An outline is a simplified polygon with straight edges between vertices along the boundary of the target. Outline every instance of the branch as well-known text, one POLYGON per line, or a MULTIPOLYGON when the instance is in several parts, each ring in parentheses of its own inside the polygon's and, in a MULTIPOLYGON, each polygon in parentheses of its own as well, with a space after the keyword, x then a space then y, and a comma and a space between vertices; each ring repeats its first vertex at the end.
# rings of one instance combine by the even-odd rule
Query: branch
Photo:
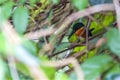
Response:
MULTIPOLYGON (((58 52, 51 55, 49 56, 52 57, 58 55, 68 50, 70 50, 77 46, 85 46, 85 41, 84 41, 80 43, 75 43, 69 46, 68 48, 58 52)), ((103 29, 102 32, 98 33, 95 35, 87 39, 89 40, 93 40, 95 38, 100 36, 106 32, 107 31, 103 29)), ((90 50, 92 49, 87 49, 90 50)), ((85 49, 84 52, 85 54, 85 49)), ((75 54, 77 54, 76 52, 75 54)), ((74 57, 74 56, 73 55, 73 57, 74 57)))
POLYGON ((103 11, 114 11, 115 9, 114 10, 114 5, 112 4, 99 4, 101 5, 96 5, 88 8, 74 13, 67 17, 63 22, 59 29, 53 34, 58 35, 65 29, 66 28, 67 28, 70 23, 80 18, 91 15, 92 14, 103 11))
POLYGON ((89 38, 88 40, 89 36, 89 28, 91 23, 91 19, 88 18, 88 23, 86 27, 86 54, 88 58, 88 52, 89 50, 88 51, 89 45, 89 38))
POLYGON ((113 1, 115 8, 117 20, 118 28, 120 32, 120 5, 119 0, 113 0, 113 1))
MULTIPOLYGON (((48 80, 46 76, 42 70, 40 70, 39 66, 39 62, 38 62, 35 60, 36 58, 33 59, 33 56, 25 50, 24 49, 23 47, 22 49, 21 42, 22 42, 20 37, 18 35, 13 28, 13 26, 7 21, 3 23, 2 26, 2 31, 5 36, 5 37, 10 45, 9 46, 11 47, 11 44, 13 48, 17 50, 15 50, 14 51, 10 48, 9 50, 8 48, 9 53, 11 50, 11 54, 12 53, 14 52, 15 54, 12 54, 14 56, 15 56, 15 59, 16 57, 19 61, 24 62, 30 71, 34 79, 35 80, 48 80), (28 62, 29 60, 30 62, 31 63, 28 62), (15 53, 15 51, 17 52, 15 53)), ((14 60, 13 60, 9 58, 8 58, 10 69, 11 67, 11 66, 14 62, 14 60)), ((17 78, 17 76, 15 77, 13 77, 14 76, 16 75, 14 74, 13 75, 13 71, 11 69, 12 73, 11 71, 12 77, 15 78, 15 79, 17 80, 19 79, 17 79, 16 79, 17 78)), ((15 65, 12 66, 15 68, 15 65)), ((17 73, 15 70, 14 71, 15 74, 16 72, 17 73)))
POLYGON ((61 26, 60 24, 60 27, 55 31, 54 36, 55 36, 50 42, 50 44, 54 45, 55 44, 57 40, 57 36, 61 33, 68 27, 70 27, 68 25, 74 21, 80 18, 91 15, 92 14, 103 11, 114 11, 115 9, 114 10, 114 5, 112 4, 99 4, 101 5, 96 5, 83 10, 82 10, 78 12, 76 12, 67 17, 63 22, 61 26))
POLYGON ((38 38, 50 35, 54 33, 55 29, 49 29, 51 28, 44 30, 40 30, 36 32, 32 32, 25 35, 26 38, 29 39, 38 39, 38 38))

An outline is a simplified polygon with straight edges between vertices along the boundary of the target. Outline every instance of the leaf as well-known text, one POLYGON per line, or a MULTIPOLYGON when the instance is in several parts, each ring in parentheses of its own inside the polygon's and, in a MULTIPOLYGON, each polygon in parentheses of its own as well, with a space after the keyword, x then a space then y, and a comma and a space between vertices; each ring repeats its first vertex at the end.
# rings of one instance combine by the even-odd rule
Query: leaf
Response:
POLYGON ((8 19, 10 16, 12 12, 12 8, 14 3, 10 1, 6 2, 8 3, 4 3, 3 7, 2 5, 2 11, 4 12, 2 12, 4 15, 5 19, 8 19))
POLYGON ((27 51, 35 56, 37 52, 36 45, 36 44, 28 40, 24 40, 23 42, 23 46, 27 51))
POLYGON ((0 4, 1 4, 4 2, 8 0, 0 0, 0 4))
POLYGON ((100 22, 98 23, 94 22, 96 21, 92 21, 90 25, 90 29, 94 28, 94 30, 92 32, 93 35, 97 33, 99 32, 97 31, 101 32, 99 31, 104 27, 102 25, 104 17, 103 15, 96 13, 98 14, 94 14, 95 19, 96 19, 100 22))
POLYGON ((41 66, 42 69, 49 79, 53 80, 54 78, 55 70, 56 72, 55 68, 46 66, 41 66))
POLYGON ((21 34, 25 32, 28 22, 28 16, 29 18, 28 9, 27 8, 22 6, 18 6, 15 10, 13 14, 13 23, 17 32, 21 34))
POLYGON ((69 42, 74 42, 78 40, 77 36, 74 34, 69 38, 69 42))
POLYGON ((71 44, 67 42, 63 42, 58 46, 57 44, 56 47, 55 53, 66 49, 66 48, 71 44))
MULTIPOLYGON (((104 79, 102 80, 115 80, 113 79, 112 78, 119 74, 120 77, 120 64, 117 64, 112 68, 104 75, 104 79)), ((118 78, 118 80, 119 80, 119 79, 118 78)))
POLYGON ((2 24, 2 22, 9 18, 12 12, 13 2, 9 1, 6 3, 3 4, 5 5, 0 6, 0 24, 2 24))
POLYGON ((72 72, 69 76, 69 80, 77 80, 77 76, 76 76, 75 72, 72 72))
POLYGON ((54 4, 58 4, 59 2, 59 0, 52 0, 54 4))
POLYGON ((96 76, 97 77, 103 72, 108 69, 113 65, 112 58, 110 56, 106 55, 98 55, 100 56, 95 56, 86 60, 81 66, 83 71, 84 71, 85 79, 86 80, 95 80, 96 76))
POLYGON ((76 53, 85 49, 87 47, 85 46, 77 46, 73 49, 73 53, 76 53))
POLYGON ((114 21, 115 17, 115 15, 114 17, 112 12, 108 12, 104 18, 103 23, 104 26, 108 26, 114 21))
POLYGON ((53 10, 52 9, 48 12, 47 16, 49 17, 47 17, 49 22, 50 22, 52 18, 53 10))
POLYGON ((0 80, 5 80, 5 65, 2 59, 1 60, 1 55, 0 58, 0 80))
POLYGON ((108 12, 108 14, 107 12, 105 16, 102 14, 97 14, 99 13, 95 14, 94 15, 95 19, 96 19, 100 22, 98 23, 97 23, 94 21, 91 22, 90 29, 94 28, 94 30, 92 32, 93 35, 99 33, 97 32, 101 32, 103 29, 103 27, 106 27, 111 25, 111 22, 112 24, 115 19, 115 17, 112 12, 108 12))
POLYGON ((81 55, 81 57, 79 59, 80 62, 82 62, 85 61, 87 58, 91 58, 91 57, 95 56, 97 50, 95 49, 88 52, 88 54, 86 55, 85 53, 84 55, 81 55), (88 56, 87 56, 88 55, 88 56))
POLYGON ((68 78, 66 74, 62 71, 60 71, 56 73, 55 78, 54 80, 68 80, 68 78))
POLYGON ((17 70, 21 73, 25 75, 30 76, 30 73, 28 69, 23 63, 17 62, 16 64, 17 70))
POLYGON ((37 1, 35 0, 28 0, 30 1, 30 5, 32 5, 37 1))
POLYGON ((108 46, 111 51, 115 54, 120 57, 120 43, 119 45, 120 39, 120 33, 117 29, 113 28, 111 29, 106 33, 107 43, 108 46))
POLYGON ((26 0, 18 0, 18 2, 20 5, 24 4, 26 0))
POLYGON ((4 53, 6 49, 6 42, 5 44, 6 41, 4 36, 2 36, 4 35, 0 33, 0 53, 4 53))
POLYGON ((72 0, 72 2, 73 6, 74 6, 79 10, 81 10, 85 8, 85 6, 86 8, 88 4, 88 0, 72 0))
POLYGON ((2 12, 2 7, 0 5, 0 25, 2 25, 2 24, 5 19, 5 18, 2 12))

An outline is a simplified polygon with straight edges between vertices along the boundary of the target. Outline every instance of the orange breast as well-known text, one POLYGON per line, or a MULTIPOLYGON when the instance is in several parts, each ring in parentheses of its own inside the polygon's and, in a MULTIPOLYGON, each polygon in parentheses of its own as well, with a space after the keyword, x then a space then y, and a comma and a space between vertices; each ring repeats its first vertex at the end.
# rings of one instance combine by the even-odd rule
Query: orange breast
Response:
POLYGON ((86 34, 84 30, 84 27, 83 27, 79 29, 75 32, 76 36, 81 36, 85 38, 86 34), (84 32, 83 33, 83 31, 84 31, 84 32))

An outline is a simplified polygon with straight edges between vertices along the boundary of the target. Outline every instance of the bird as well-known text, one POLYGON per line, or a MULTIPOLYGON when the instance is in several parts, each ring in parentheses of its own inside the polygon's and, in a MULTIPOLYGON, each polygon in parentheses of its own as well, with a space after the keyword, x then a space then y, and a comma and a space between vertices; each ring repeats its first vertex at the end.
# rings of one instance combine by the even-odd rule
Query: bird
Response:
MULTIPOLYGON (((76 38, 81 36, 82 38, 86 38, 86 29, 84 28, 86 28, 84 24, 80 22, 79 22, 75 24, 74 24, 72 28, 72 31, 68 37, 68 38, 70 42, 74 42, 78 39, 76 38)), ((88 35, 89 37, 93 35, 92 34, 91 31, 95 30, 93 28, 89 30, 88 31, 88 35)))

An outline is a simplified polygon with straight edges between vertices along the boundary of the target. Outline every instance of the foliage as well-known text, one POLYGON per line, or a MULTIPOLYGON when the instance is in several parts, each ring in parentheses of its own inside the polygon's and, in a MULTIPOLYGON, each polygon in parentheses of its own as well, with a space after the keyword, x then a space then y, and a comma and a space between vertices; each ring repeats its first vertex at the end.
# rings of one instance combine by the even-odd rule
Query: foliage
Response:
POLYGON ((84 80, 96 80, 98 77, 101 80, 115 80, 120 77, 120 43, 119 45, 120 39, 120 33, 117 27, 120 27, 119 25, 117 25, 115 15, 116 17, 115 11, 98 12, 91 15, 87 15, 86 17, 81 17, 77 20, 74 19, 80 16, 76 14, 89 11, 88 9, 94 6, 106 3, 111 4, 114 2, 111 0, 57 0, 0 0, 0 80, 80 80, 78 74, 84 75, 84 80), (86 37, 78 36, 73 32, 73 36, 69 38, 75 24, 81 22, 85 25, 81 28, 84 28, 83 33, 81 32, 86 37), (92 34, 93 35, 89 36, 90 29, 92 34), (97 47, 94 45, 101 44, 97 47), (99 41, 102 37, 103 41, 99 41), (69 58, 74 56, 74 59, 69 58), (79 69, 80 68, 83 70, 79 71, 79 69), (57 34, 58 31, 61 34, 57 34), (75 65, 78 64, 80 65, 75 65))
POLYGON ((120 34, 118 30, 113 28, 114 29, 111 29, 108 31, 106 35, 107 39, 107 44, 109 48, 110 48, 113 53, 120 57, 119 44, 118 43, 120 40, 119 35, 120 37, 120 34), (112 35, 112 39, 111 37, 112 35), (113 46, 115 47, 112 47, 113 46))
POLYGON ((87 5, 88 4, 88 0, 78 0, 80 1, 76 0, 72 0, 72 4, 78 9, 80 10, 84 9, 87 5))
POLYGON ((22 6, 18 6, 14 11, 13 17, 13 21, 15 28, 18 33, 24 33, 26 29, 28 21, 28 17, 29 17, 27 8, 22 6), (21 29, 21 27, 22 27, 22 28, 21 29))

